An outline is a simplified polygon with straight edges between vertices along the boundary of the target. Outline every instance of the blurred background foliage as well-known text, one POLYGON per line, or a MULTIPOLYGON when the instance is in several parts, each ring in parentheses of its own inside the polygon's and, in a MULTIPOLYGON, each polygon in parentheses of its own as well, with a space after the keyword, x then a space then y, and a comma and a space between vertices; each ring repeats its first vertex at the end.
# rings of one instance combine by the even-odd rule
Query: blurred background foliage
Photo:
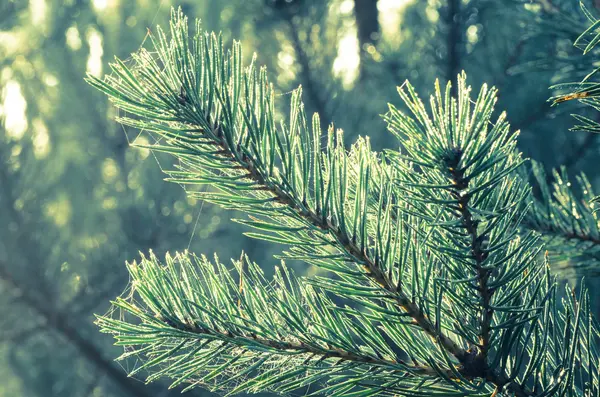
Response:
MULTIPOLYGON (((130 141, 148 139, 111 121, 117 116, 104 97, 82 81, 87 71, 97 76, 110 72, 108 64, 116 56, 126 59, 147 39, 147 28, 167 24, 171 6, 181 6, 189 18, 200 17, 206 30, 222 30, 226 42, 241 39, 248 60, 257 51, 259 63, 267 65, 281 95, 289 98, 289 92, 301 83, 308 111, 319 111, 324 127, 333 122, 353 140, 359 135, 369 135, 376 150, 396 145, 379 115, 387 110, 387 102, 399 103, 395 88, 408 78, 424 96, 430 92, 437 77, 444 83, 465 69, 474 87, 486 82, 500 88, 499 109, 505 109, 514 128, 521 129, 521 151, 550 169, 564 163, 572 174, 585 171, 596 188, 600 181, 597 134, 568 131, 574 123, 569 113, 591 113, 574 102, 552 108, 547 101, 552 83, 579 80, 596 66, 593 58, 583 56, 572 44, 588 24, 575 0, 58 0, 0 0, 0 396, 168 396, 178 394, 161 383, 146 387, 140 380, 130 379, 113 359, 121 351, 93 325, 93 314, 107 311, 109 303, 128 283, 124 261, 136 258, 139 251, 189 250, 210 255, 215 251, 221 258, 238 257, 242 249, 268 270, 276 262, 269 246, 245 238, 228 213, 186 198, 183 188, 162 181, 161 167, 169 167, 172 159, 129 148, 130 141)), ((589 1, 590 10, 598 11, 599 1, 589 1)))

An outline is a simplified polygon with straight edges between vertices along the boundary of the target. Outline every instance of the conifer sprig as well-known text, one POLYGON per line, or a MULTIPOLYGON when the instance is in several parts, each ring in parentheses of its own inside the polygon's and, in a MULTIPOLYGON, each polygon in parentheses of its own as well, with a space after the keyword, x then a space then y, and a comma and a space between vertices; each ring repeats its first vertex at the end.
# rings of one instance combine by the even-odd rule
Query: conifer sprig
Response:
POLYGON ((149 367, 155 370, 148 381, 164 376, 173 379, 172 388, 186 382, 189 389, 200 385, 215 390, 227 390, 230 394, 268 390, 285 393, 330 378, 336 379, 327 391, 335 395, 336 391, 353 389, 391 394, 396 390, 413 389, 424 378, 437 378, 437 372, 431 367, 410 365, 398 359, 386 343, 382 334, 364 315, 341 310, 320 290, 299 281, 283 263, 277 268, 273 281, 267 282, 260 268, 246 257, 234 262, 235 274, 216 259, 211 263, 207 258, 184 254, 166 257, 164 265, 151 253, 150 256, 128 265, 132 280, 131 288, 137 295, 136 300, 119 298, 113 304, 121 311, 120 320, 101 315, 97 321, 102 330, 115 334, 119 345, 125 346, 127 350, 122 359, 138 354, 146 361, 132 371, 131 376, 149 367), (132 316, 142 321, 136 325, 127 321, 132 316), (244 277, 244 288, 238 288, 240 277, 244 277))
MULTIPOLYGON (((598 198, 593 196, 592 186, 584 174, 579 175, 574 187, 567 174, 567 170, 563 168, 552 172, 552 178, 548 178, 542 167, 534 162, 532 169, 539 191, 534 200, 535 204, 525 222, 527 228, 538 232, 542 235, 553 258, 553 268, 563 275, 583 274, 596 276, 600 268, 600 246, 599 223, 597 213, 598 198)), ((579 82, 558 84, 551 88, 562 92, 550 99, 556 105, 566 101, 576 100, 592 108, 596 111, 600 111, 600 84, 593 81, 599 70, 594 60, 598 53, 597 45, 600 41, 600 21, 594 15, 581 1, 580 6, 589 23, 589 27, 577 38, 574 45, 582 50, 586 61, 581 64, 593 69, 583 72, 588 74, 579 82)), ((570 130, 600 133, 600 124, 595 118, 574 114, 574 118, 579 122, 570 130)))
POLYGON ((597 206, 593 188, 584 174, 577 176, 575 183, 571 182, 565 168, 553 171, 553 181, 549 186, 546 173, 539 163, 533 162, 532 170, 539 189, 539 193, 524 223, 526 228, 539 232, 544 238, 547 247, 550 251, 554 269, 561 274, 572 276, 574 272, 592 276, 597 275, 600 270, 600 221, 598 217, 597 206))
POLYGON ((331 270, 335 277, 295 280, 283 265, 272 283, 267 282, 253 263, 235 279, 223 265, 185 254, 167 258, 165 266, 152 256, 128 267, 133 279, 131 292, 114 302, 124 316, 99 316, 98 324, 132 350, 124 356, 142 355, 147 367, 160 366, 148 380, 166 376, 179 383, 239 391, 275 391, 286 393, 322 380, 326 386, 317 392, 332 395, 470 396, 497 393, 519 396, 598 393, 596 334, 584 294, 578 302, 571 296, 561 305, 548 266, 535 258, 540 249, 537 239, 516 233, 525 211, 528 188, 515 171, 523 161, 515 148, 516 136, 502 117, 490 127, 495 95, 484 87, 472 105, 464 74, 458 78, 458 98, 450 98, 450 85, 443 96, 437 86, 430 117, 409 84, 400 93, 415 119, 392 107, 386 119, 402 145, 400 152, 373 153, 367 139, 360 139, 346 152, 341 131, 329 130, 323 145, 318 116, 307 122, 299 89, 292 94, 288 122, 276 122, 275 95, 264 70, 243 63, 239 42, 226 54, 219 36, 205 34, 198 28, 190 41, 185 16, 174 11, 169 38, 160 28, 152 38, 155 54, 141 49, 131 67, 118 60, 112 66, 114 73, 103 80, 89 77, 90 83, 108 95, 116 106, 130 114, 119 121, 156 134, 159 140, 148 148, 173 154, 179 162, 167 179, 183 185, 211 185, 217 191, 191 192, 192 196, 247 213, 249 218, 237 220, 255 230, 247 235, 289 246, 282 256, 331 270), (334 305, 333 296, 346 304, 334 305))
MULTIPOLYGON (((543 264, 535 259, 537 254, 536 241, 531 235, 519 236, 518 224, 526 211, 527 185, 514 173, 523 162, 516 148, 516 133, 511 133, 503 113, 493 125, 490 120, 496 98, 495 91, 484 86, 472 105, 464 74, 458 78, 458 98, 451 98, 449 84, 443 93, 438 83, 431 101, 431 117, 410 84, 406 82, 399 92, 415 119, 391 107, 387 118, 391 130, 400 140, 402 153, 388 153, 399 170, 397 183, 414 216, 423 220, 428 234, 427 245, 445 276, 434 278, 434 288, 439 290, 431 297, 450 301, 454 319, 466 319, 452 324, 469 344, 470 358, 462 363, 464 372, 500 383, 513 377, 506 374, 512 370, 507 360, 517 353, 523 355, 528 348, 528 342, 507 348, 500 341, 511 335, 527 334, 539 319, 539 309, 552 292, 544 289, 543 264), (513 310, 514 307, 529 307, 525 311, 513 310)), ((516 395, 528 395, 528 389, 514 384, 516 395)))
MULTIPOLYGON (((583 73, 587 73, 580 82, 572 83, 563 83, 555 85, 551 88, 557 90, 564 92, 549 99, 554 103, 554 105, 567 101, 574 100, 578 100, 583 103, 596 109, 600 110, 598 99, 600 96, 600 84, 591 80, 600 69, 596 63, 592 62, 591 64, 583 63, 584 66, 592 67, 592 70, 584 70, 583 73)), ((576 39, 574 45, 583 51, 583 55, 598 55, 597 47, 600 42, 600 20, 595 17, 592 11, 587 8, 582 0, 580 2, 580 8, 590 24, 586 30, 576 39)), ((573 128, 573 130, 580 130, 598 132, 598 123, 595 121, 580 115, 573 115, 581 124, 573 128)))
POLYGON ((340 280, 311 281, 333 292, 360 301, 385 323, 384 314, 392 310, 412 318, 418 327, 407 330, 397 336, 402 349, 416 343, 424 347, 414 353, 419 362, 433 361, 440 368, 447 367, 448 357, 437 348, 438 343, 454 357, 467 357, 465 350, 433 324, 405 291, 414 294, 413 281, 406 281, 402 273, 407 270, 414 280, 418 279, 417 271, 397 264, 408 261, 412 248, 402 243, 400 200, 390 184, 395 172, 371 151, 367 140, 360 140, 347 155, 340 131, 329 130, 326 147, 322 148, 318 116, 313 117, 312 130, 307 125, 299 90, 292 94, 289 126, 275 123, 274 94, 264 71, 257 73, 253 63, 242 71, 240 46, 236 43, 229 57, 225 57, 219 37, 197 33, 192 52, 186 52, 187 22, 182 15, 174 14, 171 49, 165 34, 159 29, 157 38, 152 38, 158 50, 158 60, 144 50, 134 57, 139 66, 132 70, 119 61, 113 65, 114 75, 102 81, 90 77, 90 82, 110 96, 116 105, 140 118, 123 117, 118 120, 125 124, 157 133, 171 145, 154 145, 149 148, 176 154, 180 171, 171 171, 169 180, 182 184, 210 184, 221 192, 195 192, 194 197, 252 214, 249 220, 238 220, 259 231, 246 234, 251 237, 291 245, 284 258, 303 260, 337 273, 340 280), (190 70, 198 71, 199 64, 203 74, 192 75, 190 70), (181 92, 187 92, 185 102, 181 101, 181 92), (177 53, 187 59, 174 58, 177 53), (422 338, 423 331, 431 338, 422 338))

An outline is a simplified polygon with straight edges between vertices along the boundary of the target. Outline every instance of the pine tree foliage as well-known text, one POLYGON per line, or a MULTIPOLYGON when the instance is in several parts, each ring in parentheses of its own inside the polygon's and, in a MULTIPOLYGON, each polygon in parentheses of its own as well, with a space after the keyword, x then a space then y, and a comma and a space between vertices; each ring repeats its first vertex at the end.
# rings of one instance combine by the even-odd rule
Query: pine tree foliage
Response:
POLYGON ((547 174, 539 163, 532 162, 532 170, 540 192, 524 224, 528 229, 540 232, 544 238, 546 247, 551 253, 552 261, 554 269, 566 275, 575 271, 592 276, 597 275, 600 268, 600 221, 595 207, 597 200, 590 182, 584 174, 578 175, 574 185, 570 180, 564 167, 552 173, 554 181, 549 186, 547 174))
MULTIPOLYGON (((574 186, 567 173, 567 169, 553 170, 550 179, 541 165, 533 162, 532 171, 540 191, 525 222, 527 228, 538 232, 543 236, 547 247, 552 253, 554 268, 565 274, 576 272, 587 275, 596 276, 600 268, 600 225, 597 212, 599 197, 595 196, 590 182, 584 174, 578 175, 574 186)), ((600 112, 600 84, 592 81, 600 69, 591 62, 597 54, 597 45, 600 41, 600 22, 582 1, 579 6, 590 23, 589 27, 576 39, 575 44, 588 59, 582 64, 593 69, 587 73, 581 82, 559 84, 552 87, 562 93, 550 99, 556 105, 567 101, 576 100, 600 112)), ((575 113, 574 117, 579 123, 571 129, 577 131, 600 132, 600 123, 596 120, 575 113)))
POLYGON ((132 288, 114 301, 115 312, 97 318, 98 325, 127 349, 122 359, 138 355, 144 364, 133 371, 150 370, 149 382, 163 376, 191 388, 200 386, 233 394, 244 391, 305 392, 336 396, 385 395, 426 396, 586 396, 599 395, 597 329, 590 313, 587 293, 561 292, 540 253, 541 243, 532 233, 521 234, 519 227, 528 210, 529 186, 516 170, 524 163, 504 114, 492 120, 496 91, 484 86, 473 100, 464 74, 458 77, 457 98, 451 97, 451 86, 435 88, 428 111, 408 82, 398 89, 409 114, 391 106, 385 118, 401 149, 375 153, 363 137, 346 150, 342 132, 331 127, 323 139, 318 116, 306 118, 299 88, 291 96, 286 123, 275 111, 277 98, 263 68, 257 68, 255 58, 245 66, 239 42, 226 52, 219 35, 203 33, 198 23, 190 39, 186 17, 174 11, 169 35, 159 29, 153 39, 154 53, 143 49, 134 55, 133 67, 117 59, 103 81, 90 76, 88 82, 109 96, 115 106, 129 114, 118 120, 126 125, 155 133, 158 139, 149 149, 173 154, 177 161, 176 169, 168 172, 168 180, 187 186, 210 185, 214 190, 190 192, 194 197, 249 214, 238 221, 253 229, 246 235, 287 246, 281 259, 299 261, 330 271, 332 277, 296 278, 283 261, 273 280, 266 280, 259 267, 244 256, 231 267, 186 252, 166 257, 163 263, 152 254, 128 265, 132 288))

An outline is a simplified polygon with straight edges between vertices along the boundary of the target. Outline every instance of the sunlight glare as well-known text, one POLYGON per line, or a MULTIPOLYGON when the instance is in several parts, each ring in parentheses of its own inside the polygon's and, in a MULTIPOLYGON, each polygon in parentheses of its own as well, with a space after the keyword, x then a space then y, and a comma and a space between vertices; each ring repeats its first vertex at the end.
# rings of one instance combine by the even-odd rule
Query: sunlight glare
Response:
POLYGON ((341 14, 349 14, 353 11, 354 7, 353 1, 351 0, 345 0, 340 4, 339 9, 341 14))
POLYGON ((76 51, 80 49, 82 44, 80 35, 78 30, 76 26, 72 26, 67 29, 67 30, 65 34, 66 36, 66 42, 68 47, 74 51, 76 51))
POLYGON ((102 38, 101 34, 95 29, 90 29, 87 35, 88 43, 90 50, 90 52, 87 63, 87 71, 92 75, 98 77, 102 74, 102 54, 103 56, 102 38))
POLYGON ((8 136, 19 140, 24 134, 27 129, 28 125, 26 114, 27 103, 22 93, 20 84, 14 80, 8 80, 2 92, 3 100, 0 109, 0 116, 3 116, 5 128, 8 136))
POLYGON ((403 10, 416 0, 379 0, 377 7, 378 7, 380 24, 381 24, 382 35, 392 41, 396 41, 399 35, 401 28, 403 10))
POLYGON ((47 127, 41 119, 37 118, 33 120, 33 144, 34 154, 37 159, 42 159, 46 157, 51 149, 50 144, 50 138, 47 127))
POLYGON ((45 0, 29 0, 29 6, 31 18, 31 21, 34 26, 38 26, 44 23, 46 19, 47 6, 45 0))
POLYGON ((97 11, 101 11, 105 9, 108 5, 108 1, 106 0, 94 0, 92 1, 94 9, 97 11))
POLYGON ((333 64, 333 72, 336 77, 341 77, 343 86, 349 88, 358 77, 360 60, 359 55, 359 46, 355 27, 351 28, 342 38, 339 43, 338 54, 333 64))
MULTIPOLYGON (((347 29, 345 34, 339 42, 338 53, 333 65, 333 72, 336 77, 341 77, 344 88, 350 88, 358 76, 360 60, 356 26, 352 26, 347 29)), ((414 2, 414 0, 379 0, 377 5, 382 32, 386 37, 391 38, 398 37, 403 9, 407 6, 414 2)), ((345 16, 353 12, 354 4, 352 0, 343 0, 339 6, 339 12, 345 16)), ((371 51, 376 51, 374 47, 371 51)))

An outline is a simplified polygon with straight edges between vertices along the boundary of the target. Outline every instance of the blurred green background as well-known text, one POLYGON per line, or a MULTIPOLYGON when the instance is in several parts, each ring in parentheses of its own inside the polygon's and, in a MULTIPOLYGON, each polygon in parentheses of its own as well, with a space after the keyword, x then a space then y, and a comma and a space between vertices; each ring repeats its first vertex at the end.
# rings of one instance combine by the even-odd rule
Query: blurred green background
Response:
MULTIPOLYGON (((98 333, 92 313, 106 313, 110 303, 129 283, 124 263, 151 249, 160 256, 165 252, 188 249, 211 256, 215 251, 221 258, 238 257, 243 249, 268 271, 275 263, 276 249, 244 237, 241 228, 228 220, 235 215, 187 198, 179 186, 162 181, 161 167, 170 168, 171 159, 128 147, 131 141, 149 139, 112 121, 117 112, 107 104, 106 98, 82 81, 87 72, 98 76, 110 72, 109 63, 117 56, 126 60, 141 44, 148 45, 147 28, 167 24, 171 6, 180 6, 190 18, 200 17, 206 30, 222 30, 226 42, 241 39, 247 60, 257 51, 259 63, 267 65, 279 93, 282 118, 292 89, 302 84, 307 110, 320 112, 324 127, 334 121, 352 141, 359 135, 369 135, 376 150, 396 146, 379 115, 387 111, 386 102, 400 103, 394 88, 408 78, 424 96, 430 92, 437 77, 444 83, 465 69, 474 87, 486 82, 500 88, 498 109, 506 110, 514 129, 521 129, 521 151, 550 168, 566 163, 572 175, 584 170, 597 187, 599 179, 597 134, 567 131, 575 123, 569 114, 590 112, 573 102, 550 108, 548 87, 557 82, 578 81, 597 64, 571 45, 587 24, 575 0, 231 0, 0 0, 0 396, 172 396, 180 392, 167 390, 167 382, 145 386, 142 380, 127 378, 125 370, 113 359, 121 353, 109 336, 98 333)), ((198 389, 190 395, 211 394, 198 389)), ((600 4, 589 1, 592 10, 600 4)))

